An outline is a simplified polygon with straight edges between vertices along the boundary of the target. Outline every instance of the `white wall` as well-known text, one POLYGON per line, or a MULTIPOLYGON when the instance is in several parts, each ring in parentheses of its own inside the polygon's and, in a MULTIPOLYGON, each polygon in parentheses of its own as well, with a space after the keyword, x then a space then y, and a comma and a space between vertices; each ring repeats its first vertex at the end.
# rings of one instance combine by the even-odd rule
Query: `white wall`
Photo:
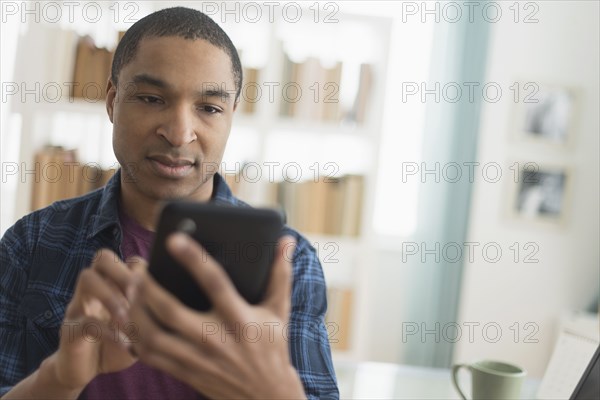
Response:
POLYGON ((594 1, 568 2, 538 2, 537 24, 516 23, 507 17, 492 26, 486 82, 499 82, 504 94, 499 103, 484 103, 480 129, 478 156, 480 163, 496 162, 502 165, 503 179, 497 183, 488 183, 479 176, 473 191, 468 240, 482 244, 496 242, 504 252, 498 263, 486 262, 480 251, 476 251, 473 260, 465 265, 460 312, 461 327, 473 322, 473 335, 469 339, 466 328, 455 346, 455 361, 470 361, 482 358, 495 358, 511 361, 525 367, 533 377, 542 377, 556 339, 560 318, 570 311, 587 308, 598 294, 599 286, 599 120, 599 3, 594 1), (512 138, 515 104, 509 86, 518 80, 567 85, 581 89, 574 145, 566 149, 539 146, 524 143, 512 138), (567 216, 565 225, 556 229, 508 219, 502 212, 510 196, 510 184, 513 172, 507 167, 514 161, 529 161, 541 164, 566 165, 572 172, 571 200, 566 205, 567 216), (523 245, 528 242, 536 243, 539 249, 534 257, 539 263, 524 263, 523 245), (522 251, 516 264, 513 259, 515 253, 509 247, 517 241, 522 251), (499 326, 502 330, 501 338, 494 344, 495 329, 499 326), (486 337, 482 329, 485 323, 492 323, 486 337), (520 336, 515 339, 515 322, 519 323, 520 336), (539 343, 527 343, 524 338, 528 333, 533 340, 539 343))

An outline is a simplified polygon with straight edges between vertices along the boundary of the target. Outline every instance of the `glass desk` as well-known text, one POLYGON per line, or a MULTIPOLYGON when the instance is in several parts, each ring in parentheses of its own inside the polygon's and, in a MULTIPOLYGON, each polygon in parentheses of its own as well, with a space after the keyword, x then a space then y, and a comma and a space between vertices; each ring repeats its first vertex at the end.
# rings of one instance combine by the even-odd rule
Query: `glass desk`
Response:
MULTIPOLYGON (((344 361, 338 361, 335 365, 341 399, 408 399, 412 400, 427 399, 448 400, 461 399, 451 383, 451 370, 382 363, 356 363, 344 361)), ((540 381, 533 379, 526 379, 523 385, 521 393, 522 399, 534 399, 540 381)), ((459 374, 459 378, 468 396, 470 393, 470 376, 468 372, 462 370, 459 374)))

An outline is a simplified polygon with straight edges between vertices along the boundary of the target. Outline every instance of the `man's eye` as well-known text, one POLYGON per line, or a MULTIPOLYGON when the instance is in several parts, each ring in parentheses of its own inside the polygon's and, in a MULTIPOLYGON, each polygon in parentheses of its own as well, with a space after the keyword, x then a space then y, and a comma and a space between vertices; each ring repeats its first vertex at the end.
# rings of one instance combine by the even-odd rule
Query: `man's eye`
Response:
POLYGON ((204 106, 199 107, 200 110, 206 112, 210 114, 215 114, 220 113, 223 111, 217 107, 212 106, 208 105, 204 105, 204 106))
POLYGON ((138 97, 142 102, 150 104, 156 104, 162 101, 161 100, 161 99, 157 97, 153 96, 141 95, 136 97, 138 97))

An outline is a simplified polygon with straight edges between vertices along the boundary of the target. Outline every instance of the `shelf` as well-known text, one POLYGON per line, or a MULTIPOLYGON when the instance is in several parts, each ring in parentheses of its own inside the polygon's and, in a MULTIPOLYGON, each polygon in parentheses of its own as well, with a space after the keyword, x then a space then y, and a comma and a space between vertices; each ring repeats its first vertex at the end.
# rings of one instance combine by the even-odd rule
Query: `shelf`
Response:
POLYGON ((59 112, 66 113, 91 114, 97 115, 101 114, 106 116, 106 108, 104 100, 87 100, 80 98, 72 98, 72 101, 67 100, 63 100, 55 102, 42 101, 31 104, 20 102, 16 102, 12 103, 14 108, 13 111, 22 113, 34 111, 36 113, 41 112, 50 114, 59 112), (36 110, 31 110, 32 107, 36 110))
MULTIPOLYGON (((261 69, 256 82, 271 82, 296 81, 286 75, 284 53, 296 44, 304 46, 301 51, 294 52, 295 63, 303 63, 301 56, 318 57, 320 62, 298 67, 297 82, 303 83, 316 77, 310 74, 316 70, 317 82, 336 82, 340 84, 339 108, 306 112, 307 105, 299 102, 296 107, 282 108, 282 99, 257 102, 251 114, 239 110, 234 114, 231 133, 223 159, 228 171, 245 162, 258 164, 265 175, 270 164, 279 162, 274 181, 283 182, 283 167, 291 163, 298 164, 303 174, 301 181, 313 180, 316 175, 338 178, 347 175, 360 175, 363 182, 358 209, 361 213, 347 212, 341 215, 356 216, 357 224, 349 224, 352 218, 333 218, 336 204, 356 198, 338 188, 338 197, 323 196, 328 201, 312 201, 322 206, 318 213, 309 200, 320 198, 312 192, 296 202, 303 205, 310 204, 313 220, 326 221, 320 217, 358 227, 354 230, 321 229, 328 232, 359 232, 360 236, 325 235, 302 232, 317 251, 329 288, 351 291, 352 302, 349 340, 350 348, 343 352, 335 352, 337 358, 361 359, 363 352, 367 312, 360 306, 365 294, 364 276, 370 265, 370 254, 378 242, 372 239, 370 221, 373 213, 381 130, 390 29, 391 25, 388 19, 338 13, 336 17, 345 22, 343 27, 333 24, 312 24, 310 34, 321 38, 323 42, 315 43, 292 33, 301 27, 281 21, 250 30, 238 29, 242 45, 242 56, 249 59, 248 66, 261 69), (323 69, 339 68, 341 62, 341 74, 320 78, 323 69), (340 42, 340 46, 327 52, 318 44, 340 42), (258 29, 262 40, 251 40, 247 38, 258 29), (345 122, 350 115, 363 123, 345 122), (305 116, 314 116, 323 120, 307 120, 305 116), (365 85, 361 84, 363 76, 369 76, 365 85), (298 117, 281 116, 282 112, 298 117), (340 34, 351 29, 351 35, 340 34), (331 197, 342 201, 330 202, 331 197)), ((48 143, 77 148, 81 157, 111 160, 106 155, 112 153, 110 128, 104 100, 89 101, 79 98, 69 99, 67 89, 63 87, 63 101, 30 103, 12 102, 12 111, 22 113, 23 126, 20 141, 20 160, 33 159, 34 152, 48 143)), ((257 184, 247 185, 250 204, 258 205, 272 195, 272 190, 262 178, 257 184)), ((15 208, 17 218, 25 214, 31 190, 21 184, 15 208)), ((35 65, 33 52, 22 51, 16 69, 35 65)), ((23 43, 38 43, 44 36, 42 30, 31 30, 23 43)), ((65 64, 65 60, 53 60, 48 54, 48 71, 65 64)), ((307 224, 311 229, 318 230, 319 224, 307 224)), ((47 81, 62 81, 54 78, 47 81)))
MULTIPOLYGON (((364 137, 370 133, 364 126, 347 124, 339 122, 313 122, 306 120, 287 117, 269 117, 269 133, 287 132, 292 133, 303 134, 307 132, 322 135, 338 135, 364 137)), ((258 116, 255 114, 235 113, 233 121, 233 126, 247 127, 253 129, 257 129, 257 120, 258 116)))

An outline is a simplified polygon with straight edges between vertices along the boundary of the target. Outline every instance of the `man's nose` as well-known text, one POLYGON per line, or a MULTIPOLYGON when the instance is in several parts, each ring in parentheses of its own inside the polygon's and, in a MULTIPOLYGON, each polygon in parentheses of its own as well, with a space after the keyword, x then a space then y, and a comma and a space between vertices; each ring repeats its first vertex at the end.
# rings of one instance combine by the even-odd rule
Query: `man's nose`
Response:
POLYGON ((171 107, 167 113, 165 120, 161 124, 156 133, 163 137, 172 147, 182 147, 196 140, 197 138, 197 134, 195 130, 193 110, 185 105, 179 105, 175 107, 171 107))

